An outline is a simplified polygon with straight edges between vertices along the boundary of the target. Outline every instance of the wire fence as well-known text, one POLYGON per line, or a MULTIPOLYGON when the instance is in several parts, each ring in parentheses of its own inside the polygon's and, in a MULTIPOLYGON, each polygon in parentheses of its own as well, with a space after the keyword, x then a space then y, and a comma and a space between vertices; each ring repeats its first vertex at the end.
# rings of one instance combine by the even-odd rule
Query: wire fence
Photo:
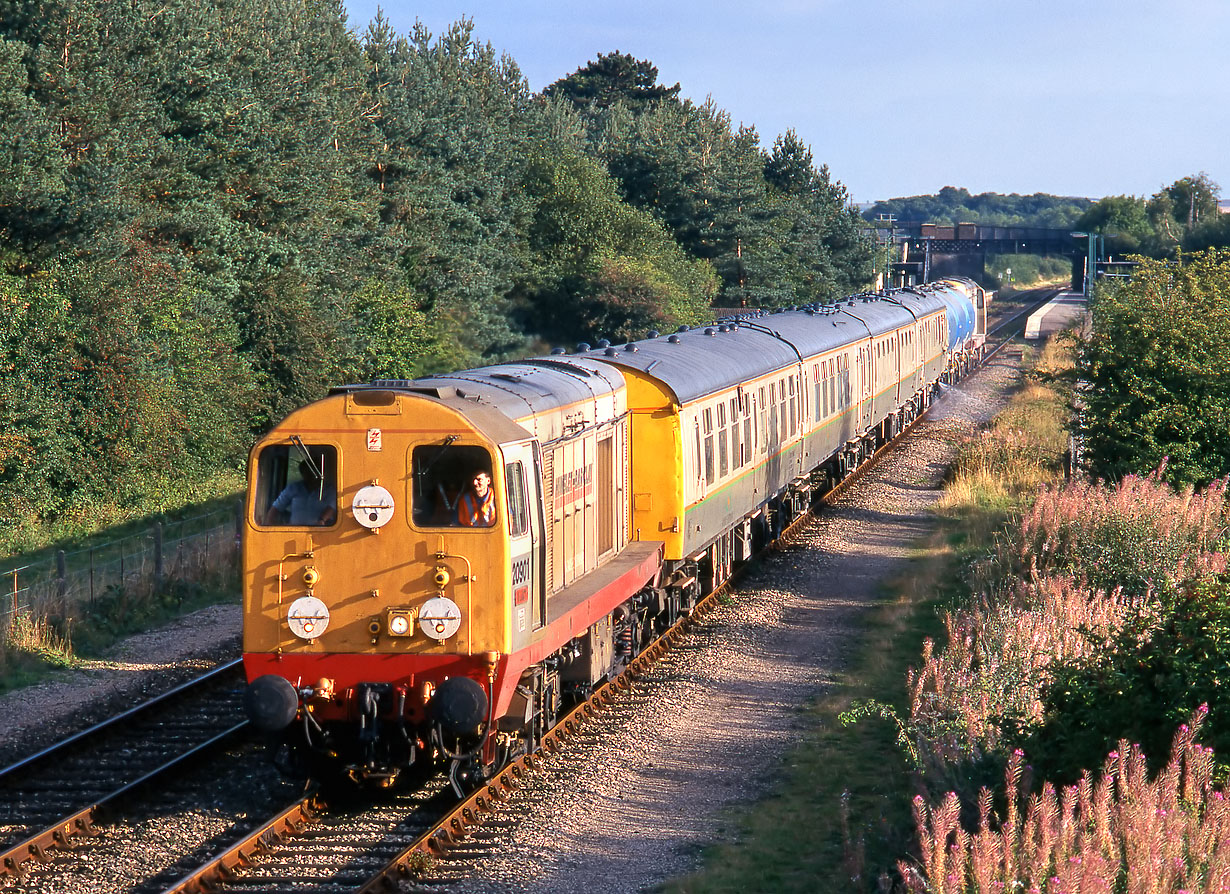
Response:
POLYGON ((167 523, 160 522, 143 532, 69 552, 60 550, 48 559, 0 570, 0 625, 23 611, 44 611, 53 606, 65 614, 93 608, 98 598, 117 591, 151 593, 174 581, 196 581, 236 560, 242 531, 241 507, 230 507, 167 523))

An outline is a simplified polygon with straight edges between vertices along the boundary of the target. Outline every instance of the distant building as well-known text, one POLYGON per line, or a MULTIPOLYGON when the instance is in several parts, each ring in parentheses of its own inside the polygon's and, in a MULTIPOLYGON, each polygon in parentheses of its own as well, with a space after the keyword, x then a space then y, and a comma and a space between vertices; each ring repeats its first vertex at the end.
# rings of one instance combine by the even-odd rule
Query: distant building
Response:
POLYGON ((1230 200, 1219 200, 1217 204, 1218 209, 1219 213, 1225 214, 1226 213, 1230 213, 1230 200))

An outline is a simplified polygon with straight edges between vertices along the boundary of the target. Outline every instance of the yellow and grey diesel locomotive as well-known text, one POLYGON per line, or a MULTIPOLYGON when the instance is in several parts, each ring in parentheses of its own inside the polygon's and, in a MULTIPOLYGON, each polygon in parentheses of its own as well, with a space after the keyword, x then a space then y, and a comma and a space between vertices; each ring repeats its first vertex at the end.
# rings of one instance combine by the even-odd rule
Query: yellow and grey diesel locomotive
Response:
POLYGON ((980 355, 985 327, 985 294, 969 280, 947 281, 771 314, 752 315, 615 346, 608 344, 446 375, 341 387, 283 419, 252 450, 243 555, 245 706, 253 723, 277 735, 300 765, 386 786, 408 770, 444 768, 459 791, 478 783, 509 759, 532 748, 563 708, 621 670, 644 646, 829 488, 926 408, 938 383, 959 377, 980 355))

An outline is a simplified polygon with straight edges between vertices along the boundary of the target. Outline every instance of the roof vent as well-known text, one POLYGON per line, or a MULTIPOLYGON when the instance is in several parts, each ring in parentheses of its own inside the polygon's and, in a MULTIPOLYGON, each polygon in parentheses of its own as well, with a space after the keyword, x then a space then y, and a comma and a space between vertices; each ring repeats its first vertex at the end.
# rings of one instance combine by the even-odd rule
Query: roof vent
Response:
POLYGON ((681 333, 689 331, 690 327, 685 324, 678 327, 676 331, 681 333))
POLYGON ((555 355, 563 355, 567 353, 566 349, 562 347, 556 347, 551 350, 550 354, 555 355))
POLYGON ((660 334, 658 330, 650 330, 647 334, 647 338, 652 339, 659 337, 660 334))
POLYGON ((613 347, 606 347, 604 352, 605 356, 611 357, 616 356, 617 350, 613 347))
POLYGON ((632 343, 627 343, 624 348, 625 352, 634 353, 639 350, 638 346, 632 343))
POLYGON ((668 337, 668 343, 673 344, 680 344, 681 340, 677 334, 674 334, 668 337))
POLYGON ((582 341, 580 344, 579 342, 576 348, 577 352, 585 352, 591 350, 591 345, 582 341))
POLYGON ((704 330, 704 334, 711 337, 716 335, 716 331, 713 327, 708 327, 704 330))
POLYGON ((596 347, 600 349, 604 349, 610 347, 610 341, 606 339, 602 339, 597 342, 596 347))

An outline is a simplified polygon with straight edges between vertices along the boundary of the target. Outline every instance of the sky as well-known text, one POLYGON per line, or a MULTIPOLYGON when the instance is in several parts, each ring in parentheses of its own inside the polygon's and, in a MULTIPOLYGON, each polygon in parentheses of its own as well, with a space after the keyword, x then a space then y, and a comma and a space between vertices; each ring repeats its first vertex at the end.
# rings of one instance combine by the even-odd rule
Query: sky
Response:
MULTIPOLYGON (((379 5, 395 31, 408 34, 418 20, 435 36, 463 17, 473 21, 475 38, 514 59, 535 92, 605 53, 624 52, 658 67, 660 84, 681 84, 681 95, 698 103, 710 98, 738 124, 755 126, 765 147, 791 128, 858 203, 935 192, 947 185, 983 192, 1085 196, 1150 195, 1183 176, 1205 172, 1230 196, 1230 3, 1220 0, 686 0, 387 0, 379 5)), ((345 0, 351 30, 360 35, 377 12, 377 0, 345 0)))

